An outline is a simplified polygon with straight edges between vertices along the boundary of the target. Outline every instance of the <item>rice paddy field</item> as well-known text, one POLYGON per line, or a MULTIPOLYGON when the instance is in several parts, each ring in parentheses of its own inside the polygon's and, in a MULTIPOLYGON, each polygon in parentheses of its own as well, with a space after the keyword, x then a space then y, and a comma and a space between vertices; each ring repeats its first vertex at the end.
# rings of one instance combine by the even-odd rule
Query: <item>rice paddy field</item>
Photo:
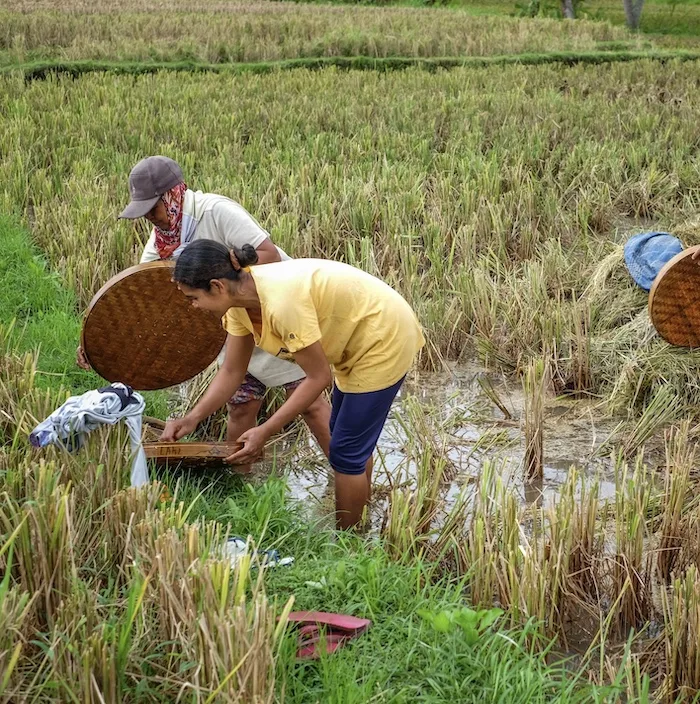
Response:
MULTIPOLYGON (((674 233, 687 246, 700 243, 699 70, 692 30, 693 4, 651 5, 643 34, 628 33, 609 4, 584 3, 588 19, 525 18, 501 2, 435 7, 213 2, 70 2, 5 0, 0 15, 0 702, 333 702, 691 702, 700 690, 699 352, 670 347, 656 333, 647 314, 647 295, 632 282, 621 249, 629 235, 654 229, 674 233), (152 469, 155 481, 145 489, 128 488, 129 452, 125 429, 96 432, 80 453, 30 449, 27 433, 70 395, 103 383, 74 365, 83 311, 107 278, 137 262, 148 232, 143 224, 115 220, 128 197, 127 174, 140 157, 161 153, 179 161, 191 188, 225 194, 242 203, 292 256, 341 259, 381 277, 401 292, 417 311, 429 341, 400 396, 379 445, 374 498, 363 533, 343 534, 330 529, 333 485, 330 469, 300 423, 275 440, 254 476, 243 479, 229 470, 152 469), (370 631, 318 662, 296 661, 296 633, 285 621, 290 610, 336 611, 372 619, 370 631), (293 566, 266 566, 252 552, 233 565, 220 546, 232 535, 294 559, 293 566), (684 35, 667 31, 677 12, 686 18, 684 35)), ((171 393, 146 393, 148 415, 164 418, 174 405, 171 393)), ((220 418, 198 432, 215 438, 220 418)), ((193 403, 212 370, 190 389, 193 403)))

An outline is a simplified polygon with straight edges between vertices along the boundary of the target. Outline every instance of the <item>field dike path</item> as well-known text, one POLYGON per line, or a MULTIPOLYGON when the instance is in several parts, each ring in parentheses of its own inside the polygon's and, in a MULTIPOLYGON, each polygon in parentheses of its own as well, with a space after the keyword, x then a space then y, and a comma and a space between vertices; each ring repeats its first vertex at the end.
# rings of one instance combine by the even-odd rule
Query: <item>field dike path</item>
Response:
POLYGON ((90 72, 110 72, 133 75, 152 73, 160 71, 211 72, 226 74, 263 73, 296 69, 316 70, 331 67, 347 70, 391 71, 415 68, 431 71, 468 67, 478 68, 496 65, 539 65, 557 63, 565 65, 615 63, 645 60, 662 62, 677 61, 700 61, 700 53, 686 50, 664 51, 639 51, 554 52, 488 56, 434 57, 427 58, 413 57, 377 57, 354 56, 312 57, 261 62, 213 63, 190 61, 160 62, 107 61, 89 60, 76 61, 48 60, 0 66, 0 75, 23 73, 25 80, 42 79, 57 73, 66 73, 76 77, 90 72))

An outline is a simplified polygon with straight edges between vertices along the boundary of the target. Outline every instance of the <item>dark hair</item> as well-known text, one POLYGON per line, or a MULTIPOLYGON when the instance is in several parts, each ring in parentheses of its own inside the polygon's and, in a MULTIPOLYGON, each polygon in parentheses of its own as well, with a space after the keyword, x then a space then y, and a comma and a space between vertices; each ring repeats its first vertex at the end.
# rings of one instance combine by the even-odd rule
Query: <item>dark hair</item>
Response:
MULTIPOLYGON (((175 281, 196 289, 210 290, 210 284, 213 279, 227 279, 235 281, 240 279, 242 271, 234 268, 229 251, 223 244, 212 240, 197 240, 185 248, 177 260, 173 277, 175 281)), ((240 249, 234 248, 234 253, 241 267, 245 267, 257 263, 258 257, 255 249, 251 244, 246 244, 240 249)))

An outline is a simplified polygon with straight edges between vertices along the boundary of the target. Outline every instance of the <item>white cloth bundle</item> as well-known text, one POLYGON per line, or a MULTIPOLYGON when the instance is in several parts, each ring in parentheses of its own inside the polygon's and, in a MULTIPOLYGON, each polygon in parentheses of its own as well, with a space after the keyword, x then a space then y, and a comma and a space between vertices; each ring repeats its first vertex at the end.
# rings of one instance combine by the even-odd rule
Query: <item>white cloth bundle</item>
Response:
POLYGON ((128 429, 132 452, 134 456, 131 474, 131 486, 141 486, 149 481, 146 458, 141 442, 142 419, 145 403, 141 395, 134 392, 127 384, 115 383, 101 389, 89 391, 79 396, 73 396, 31 431, 30 442, 36 447, 43 447, 52 444, 59 444, 72 453, 82 447, 87 433, 104 424, 113 425, 124 419, 128 429))

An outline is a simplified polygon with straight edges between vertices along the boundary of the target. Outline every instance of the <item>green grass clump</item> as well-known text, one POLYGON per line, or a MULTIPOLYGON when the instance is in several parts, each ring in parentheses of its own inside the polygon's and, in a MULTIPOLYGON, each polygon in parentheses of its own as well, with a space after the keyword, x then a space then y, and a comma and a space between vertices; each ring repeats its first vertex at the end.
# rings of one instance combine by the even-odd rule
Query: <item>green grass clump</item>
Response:
MULTIPOLYGON (((0 217, 0 236, 3 246, 3 255, 0 262, 0 330, 12 349, 19 354, 32 353, 37 354, 36 386, 43 389, 56 389, 62 387, 69 393, 81 393, 89 389, 103 386, 107 383, 95 373, 82 370, 76 365, 76 349, 79 343, 82 322, 78 315, 75 293, 65 286, 58 274, 50 271, 46 261, 32 244, 28 232, 9 217, 0 217)), ((167 410, 166 396, 162 393, 145 393, 150 413, 163 417, 167 410)))
POLYGON ((694 62, 700 59, 700 52, 682 49, 638 51, 608 47, 602 50, 586 52, 554 51, 542 53, 529 53, 468 57, 403 57, 399 56, 383 57, 346 56, 288 59, 260 62, 222 63, 207 63, 195 61, 173 61, 169 62, 147 61, 136 62, 122 61, 79 60, 75 61, 53 60, 37 61, 0 66, 0 74, 20 74, 27 80, 40 80, 54 74, 67 74, 74 78, 93 72, 108 72, 120 75, 139 75, 170 71, 192 73, 221 73, 230 75, 249 74, 263 74, 296 69, 318 70, 325 68, 336 68, 344 70, 378 71, 382 72, 402 70, 413 67, 432 72, 446 69, 513 65, 532 66, 551 64, 566 66, 582 64, 604 64, 648 60, 662 62, 694 62))
POLYGON ((82 371, 75 364, 75 349, 79 342, 81 324, 76 312, 76 295, 66 288, 56 273, 49 271, 46 261, 31 244, 27 232, 7 217, 0 219, 0 234, 3 244, 3 256, 0 262, 0 324, 7 330, 11 329, 14 348, 20 352, 37 351, 39 355, 39 373, 37 377, 38 384, 43 387, 64 385, 83 390, 101 382, 96 375, 82 371))
POLYGON ((423 611, 437 615, 465 605, 458 586, 436 580, 428 564, 406 566, 388 562, 385 551, 342 542, 312 557, 303 554, 292 569, 278 570, 268 576, 268 588, 278 594, 295 594, 295 609, 351 613, 373 619, 373 628, 346 649, 316 664, 298 665, 287 659, 280 675, 289 702, 327 701, 348 704, 361 704, 376 698, 394 702, 477 702, 481 701, 576 702, 605 702, 612 692, 608 689, 582 685, 574 671, 547 657, 548 646, 530 625, 510 632, 501 623, 483 633, 471 646, 459 628, 447 633, 436 630, 419 614, 423 611))

